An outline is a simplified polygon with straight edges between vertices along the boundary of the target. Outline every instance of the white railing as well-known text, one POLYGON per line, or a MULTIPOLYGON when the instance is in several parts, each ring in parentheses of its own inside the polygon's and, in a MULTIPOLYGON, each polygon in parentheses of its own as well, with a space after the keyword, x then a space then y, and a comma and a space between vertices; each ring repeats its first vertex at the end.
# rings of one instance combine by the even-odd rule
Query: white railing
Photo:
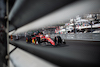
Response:
POLYGON ((75 40, 83 40, 96 41, 100 41, 100 32, 99 34, 87 33, 80 33, 76 34, 52 34, 50 35, 52 39, 53 38, 56 36, 61 36, 62 38, 62 39, 75 40))

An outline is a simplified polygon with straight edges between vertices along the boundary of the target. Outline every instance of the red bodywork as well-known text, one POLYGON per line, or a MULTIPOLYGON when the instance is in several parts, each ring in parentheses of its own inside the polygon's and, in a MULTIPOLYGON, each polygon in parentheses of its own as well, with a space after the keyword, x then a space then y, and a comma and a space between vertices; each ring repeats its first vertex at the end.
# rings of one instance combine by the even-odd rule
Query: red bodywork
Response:
POLYGON ((40 38, 43 43, 44 42, 49 42, 53 45, 55 45, 55 42, 49 37, 44 36, 46 35, 38 34, 40 35, 36 35, 35 37, 32 37, 32 43, 35 43, 36 45, 36 37, 41 37, 40 38))

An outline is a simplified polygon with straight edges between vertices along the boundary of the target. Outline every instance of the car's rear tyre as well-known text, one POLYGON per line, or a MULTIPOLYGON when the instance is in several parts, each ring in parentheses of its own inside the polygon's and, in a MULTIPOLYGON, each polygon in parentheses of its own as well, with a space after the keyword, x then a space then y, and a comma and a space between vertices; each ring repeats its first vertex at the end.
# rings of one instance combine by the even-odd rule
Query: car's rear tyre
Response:
POLYGON ((40 44, 41 40, 40 41, 40 37, 36 37, 36 40, 37 44, 40 44))

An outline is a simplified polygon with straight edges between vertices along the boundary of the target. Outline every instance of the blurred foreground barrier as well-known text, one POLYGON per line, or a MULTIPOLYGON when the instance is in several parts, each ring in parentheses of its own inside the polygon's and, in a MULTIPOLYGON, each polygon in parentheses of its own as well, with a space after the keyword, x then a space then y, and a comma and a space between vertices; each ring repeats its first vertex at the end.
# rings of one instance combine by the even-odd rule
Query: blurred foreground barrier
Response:
POLYGON ((100 58, 100 42, 91 42, 87 41, 89 42, 85 41, 87 42, 83 41, 74 41, 70 40, 65 42, 67 42, 67 46, 66 44, 64 48, 64 44, 62 47, 58 46, 59 47, 49 46, 42 46, 41 44, 41 46, 28 43, 27 43, 24 41, 13 41, 15 40, 11 41, 12 40, 8 41, 11 42, 9 43, 17 47, 26 51, 42 58, 53 63, 58 65, 59 66, 63 67, 67 66, 65 67, 69 66, 70 67, 75 66, 80 67, 93 66, 97 66, 99 65, 100 67, 99 59, 100 61, 99 56, 100 58), (88 45, 84 45, 84 43, 86 44, 88 45), (73 45, 74 42, 74 47, 73 45), (93 48, 90 48, 91 47, 93 48))
POLYGON ((50 38, 54 38, 54 36, 60 36, 64 39, 73 40, 81 40, 94 41, 100 41, 100 33, 96 34, 90 33, 79 33, 75 34, 53 34, 49 35, 52 37, 50 38))

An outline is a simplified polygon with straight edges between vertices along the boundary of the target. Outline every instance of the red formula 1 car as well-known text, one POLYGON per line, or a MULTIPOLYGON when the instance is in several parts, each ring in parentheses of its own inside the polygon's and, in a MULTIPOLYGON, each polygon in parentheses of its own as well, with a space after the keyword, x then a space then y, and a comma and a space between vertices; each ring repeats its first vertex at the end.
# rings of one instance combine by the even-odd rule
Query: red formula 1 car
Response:
POLYGON ((64 40, 61 40, 63 39, 59 36, 55 36, 55 38, 53 39, 49 37, 51 36, 40 34, 36 35, 32 35, 31 37, 26 37, 26 42, 28 43, 30 43, 28 42, 33 43, 37 45, 43 43, 51 44, 51 45, 55 46, 61 44, 65 44, 64 40))

